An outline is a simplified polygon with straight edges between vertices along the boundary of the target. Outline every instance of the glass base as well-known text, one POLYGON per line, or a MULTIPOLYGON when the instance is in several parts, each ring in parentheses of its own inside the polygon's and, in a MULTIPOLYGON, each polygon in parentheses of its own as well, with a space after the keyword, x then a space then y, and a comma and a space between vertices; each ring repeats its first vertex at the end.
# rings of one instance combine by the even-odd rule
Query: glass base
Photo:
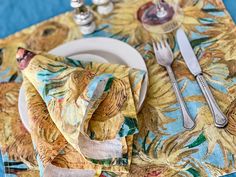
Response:
POLYGON ((150 2, 141 7, 138 13, 138 18, 141 22, 146 30, 147 30, 152 33, 160 33, 160 34, 164 33, 168 33, 176 29, 181 25, 184 18, 184 16, 181 9, 177 4, 173 3, 171 3, 171 5, 164 3, 162 5, 163 8, 162 10, 158 8, 157 7, 154 3, 150 2), (164 10, 166 14, 165 16, 159 16, 157 15, 163 12, 160 12, 164 10))

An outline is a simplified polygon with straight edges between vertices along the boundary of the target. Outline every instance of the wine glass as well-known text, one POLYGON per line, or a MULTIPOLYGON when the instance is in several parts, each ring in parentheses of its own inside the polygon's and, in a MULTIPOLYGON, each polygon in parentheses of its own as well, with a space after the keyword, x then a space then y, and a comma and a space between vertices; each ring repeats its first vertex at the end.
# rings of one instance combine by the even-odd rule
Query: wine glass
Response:
POLYGON ((142 7, 138 13, 138 17, 145 29, 152 33, 157 33, 161 34, 168 33, 178 28, 181 24, 183 20, 184 16, 181 8, 177 0, 154 0, 149 2, 142 7))

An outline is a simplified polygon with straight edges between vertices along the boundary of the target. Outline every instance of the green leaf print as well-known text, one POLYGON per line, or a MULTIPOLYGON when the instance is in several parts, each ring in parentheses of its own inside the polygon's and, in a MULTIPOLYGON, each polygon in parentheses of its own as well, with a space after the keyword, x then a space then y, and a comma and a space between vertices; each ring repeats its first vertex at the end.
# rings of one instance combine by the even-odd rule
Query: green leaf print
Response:
POLYGON ((217 12, 224 12, 224 10, 222 9, 217 8, 219 9, 216 8, 208 8, 210 9, 205 8, 207 9, 202 9, 203 12, 209 13, 214 12, 212 13, 217 12))
POLYGON ((52 64, 49 63, 48 65, 52 67, 65 67, 65 65, 59 64, 60 65, 52 64))
POLYGON ((192 168, 187 169, 189 170, 185 170, 187 171, 193 175, 193 177, 200 177, 200 176, 199 172, 192 168))
POLYGON ((105 92, 109 90, 110 89, 114 78, 112 77, 113 78, 109 78, 109 81, 108 79, 107 83, 105 87, 105 91, 104 89, 105 92))
POLYGON ((122 137, 135 134, 138 133, 138 127, 136 119, 128 117, 125 117, 125 120, 119 132, 119 136, 122 137))
POLYGON ((58 88, 64 85, 65 83, 65 81, 58 81, 60 82, 55 82, 48 84, 46 84, 44 90, 45 88, 45 95, 49 95, 47 94, 51 91, 50 90, 58 88))
POLYGON ((199 45, 204 42, 208 41, 210 38, 208 37, 203 37, 201 38, 192 40, 190 43, 191 43, 191 45, 193 48, 199 45))
POLYGON ((198 146, 206 141, 206 138, 204 134, 202 133, 204 132, 202 132, 195 141, 188 145, 186 146, 189 148, 193 148, 197 146, 198 146))

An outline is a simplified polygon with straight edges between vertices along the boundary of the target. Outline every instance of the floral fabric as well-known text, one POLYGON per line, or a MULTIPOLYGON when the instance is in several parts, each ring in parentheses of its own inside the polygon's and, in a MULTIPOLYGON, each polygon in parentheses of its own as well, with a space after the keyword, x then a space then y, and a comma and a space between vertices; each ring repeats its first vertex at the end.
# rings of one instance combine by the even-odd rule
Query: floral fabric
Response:
MULTIPOLYGON (((23 86, 25 89, 30 125, 30 133, 44 167, 43 171, 44 176, 56 176, 51 169, 67 166, 67 169, 80 169, 94 171, 93 175, 99 175, 104 168, 113 172, 120 172, 127 173, 129 168, 132 148, 127 145, 132 143, 133 135, 138 133, 136 113, 136 109, 132 93, 130 82, 131 78, 137 82, 142 82, 145 72, 131 69, 121 65, 99 64, 88 62, 83 65, 72 66, 67 64, 75 60, 60 57, 39 55, 19 47, 16 57, 24 79, 23 86), (143 76, 139 81, 136 74, 143 76), (105 69, 110 67, 110 72, 105 69), (66 148, 70 148, 69 152, 66 148), (70 153, 72 149, 73 155, 70 153), (64 160, 60 160, 63 156, 64 160), (73 162, 70 158, 74 158, 73 162)), ((65 168, 60 170, 60 175, 68 176, 67 172, 65 168)), ((80 176, 82 173, 73 171, 74 176, 80 176)))

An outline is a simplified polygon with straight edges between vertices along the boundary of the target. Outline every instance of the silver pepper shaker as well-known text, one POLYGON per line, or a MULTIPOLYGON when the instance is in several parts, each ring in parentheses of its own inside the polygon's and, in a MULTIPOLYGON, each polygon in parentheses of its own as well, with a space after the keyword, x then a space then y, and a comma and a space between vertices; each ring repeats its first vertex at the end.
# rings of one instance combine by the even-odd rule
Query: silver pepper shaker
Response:
POLYGON ((114 7, 112 0, 93 0, 93 2, 96 6, 97 4, 97 10, 99 14, 103 15, 107 15, 111 13, 113 11, 114 7))
POLYGON ((84 6, 84 2, 81 0, 71 0, 71 7, 73 8, 77 8, 82 6, 83 4, 84 6))
POLYGON ((77 25, 78 24, 80 26, 80 30, 82 34, 87 35, 85 34, 90 34, 94 32, 96 28, 96 24, 95 24, 93 15, 85 5, 82 0, 71 0, 71 5, 74 9, 74 19, 77 25))

